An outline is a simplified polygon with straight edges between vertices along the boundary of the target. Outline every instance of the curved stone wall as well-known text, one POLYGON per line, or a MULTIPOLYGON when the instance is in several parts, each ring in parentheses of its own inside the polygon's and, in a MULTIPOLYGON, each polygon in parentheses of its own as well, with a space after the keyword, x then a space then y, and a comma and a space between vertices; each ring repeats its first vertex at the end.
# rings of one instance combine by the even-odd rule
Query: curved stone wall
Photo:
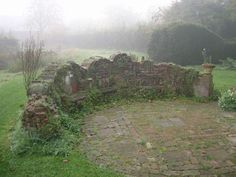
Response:
POLYGON ((94 88, 98 89, 105 94, 111 91, 115 91, 119 89, 138 88, 136 89, 142 88, 155 90, 158 93, 172 93, 177 95, 205 97, 210 97, 213 89, 212 74, 200 74, 199 72, 192 69, 186 69, 176 65, 164 63, 156 65, 149 61, 135 62, 126 54, 119 54, 114 56, 112 61, 104 58, 98 60, 91 63, 86 69, 73 62, 68 63, 62 66, 54 63, 47 67, 38 78, 32 83, 28 92, 29 100, 24 112, 22 121, 25 128, 38 128, 47 123, 48 119, 47 116, 56 115, 56 105, 63 105, 66 107, 68 102, 73 101, 79 103, 85 98, 89 90, 94 88), (48 109, 43 105, 49 105, 48 109))

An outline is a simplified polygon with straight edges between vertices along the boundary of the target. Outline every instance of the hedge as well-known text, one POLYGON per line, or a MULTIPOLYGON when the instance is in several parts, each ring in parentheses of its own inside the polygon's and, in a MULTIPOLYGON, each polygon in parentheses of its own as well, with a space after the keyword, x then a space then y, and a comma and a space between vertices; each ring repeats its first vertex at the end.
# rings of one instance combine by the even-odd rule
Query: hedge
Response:
POLYGON ((210 56, 212 56, 212 63, 219 63, 219 60, 225 57, 225 51, 227 51, 224 40, 218 35, 210 31, 204 27, 199 25, 192 24, 174 23, 160 28, 154 31, 152 35, 150 43, 148 49, 148 53, 150 58, 157 62, 171 62, 182 65, 197 65, 203 63, 203 59, 201 51, 205 48, 210 56))

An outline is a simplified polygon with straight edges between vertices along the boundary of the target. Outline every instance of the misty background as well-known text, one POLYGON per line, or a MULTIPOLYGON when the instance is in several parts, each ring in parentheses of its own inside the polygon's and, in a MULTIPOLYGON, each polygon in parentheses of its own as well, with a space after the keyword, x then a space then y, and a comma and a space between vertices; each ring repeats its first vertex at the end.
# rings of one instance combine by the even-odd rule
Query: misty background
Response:
POLYGON ((44 42, 44 48, 50 55, 44 58, 51 58, 55 55, 66 49, 99 49, 117 51, 125 51, 140 52, 157 62, 172 62, 182 65, 202 64, 201 49, 207 48, 217 64, 222 59, 229 57, 236 58, 236 0, 121 0, 86 0, 88 1, 79 0, 0 0, 0 68, 3 68, 11 63, 15 63, 16 58, 16 54, 22 42, 26 40, 30 35, 34 35, 37 39, 44 42))
POLYGON ((131 0, 127 1, 123 0, 118 1, 114 0, 102 0, 98 1, 90 0, 87 1, 77 0, 22 0, 18 1, 12 0, 5 1, 1 0, 0 15, 0 28, 1 34, 11 35, 20 40, 24 40, 27 36, 29 32, 40 31, 40 34, 47 47, 54 49, 58 49, 68 47, 95 48, 126 49, 132 49, 145 51, 151 31, 151 26, 153 22, 153 14, 160 8, 166 8, 171 4, 172 0, 161 0, 157 1, 153 0, 138 0, 140 1, 131 0))

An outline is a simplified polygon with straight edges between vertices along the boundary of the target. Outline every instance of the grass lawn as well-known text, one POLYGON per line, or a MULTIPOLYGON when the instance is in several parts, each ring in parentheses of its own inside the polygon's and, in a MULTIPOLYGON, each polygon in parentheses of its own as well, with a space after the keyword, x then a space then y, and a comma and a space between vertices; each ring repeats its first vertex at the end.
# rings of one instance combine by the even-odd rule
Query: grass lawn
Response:
MULTIPOLYGON (((93 177, 100 176, 98 177, 121 176, 111 170, 100 167, 87 160, 84 156, 80 154, 79 149, 75 149, 70 156, 65 159, 69 162, 64 163, 65 158, 60 157, 28 155, 26 156, 13 156, 10 152, 10 139, 9 141, 10 134, 17 121, 19 113, 26 100, 26 97, 23 85, 23 81, 20 74, 10 74, 5 71, 0 71, 0 122, 1 120, 0 129, 0 177, 71 177, 93 177)), ((66 60, 76 60, 79 64, 84 59, 96 55, 107 57, 117 51, 74 49, 69 49, 64 51, 61 55, 66 60)), ((217 69, 214 72, 215 88, 223 90, 236 85, 236 71, 232 71, 217 69)), ((139 56, 146 55, 142 53, 133 53, 139 56)))
POLYGON ((112 176, 110 177, 121 176, 110 170, 101 168, 90 162, 82 155, 77 150, 73 151, 69 157, 67 157, 68 163, 64 163, 65 158, 61 157, 45 156, 15 156, 10 153, 10 142, 9 138, 12 129, 16 123, 18 118, 19 112, 26 100, 26 96, 24 90, 22 77, 18 74, 11 74, 1 71, 0 76, 3 81, 0 82, 0 122, 1 120, 0 129, 0 177, 66 177, 92 177, 96 176, 107 177, 112 176))
MULTIPOLYGON (((215 90, 216 89, 220 91, 224 91, 232 87, 236 87, 236 70, 227 70, 224 68, 218 65, 217 65, 215 69, 213 71, 213 78, 215 90)), ((200 71, 204 71, 203 70, 201 66, 191 66, 186 68, 193 68, 200 71)))
POLYGON ((59 59, 63 61, 74 61, 80 64, 85 59, 87 59, 91 57, 92 56, 100 56, 108 58, 113 54, 119 52, 124 52, 128 54, 134 54, 140 58, 142 57, 140 56, 145 56, 146 58, 146 54, 141 52, 129 51, 111 50, 93 49, 80 49, 74 48, 76 49, 68 49, 64 50, 59 53, 59 59))
POLYGON ((216 68, 213 72, 214 78, 213 78, 214 80, 215 88, 221 90, 219 91, 225 90, 232 87, 236 87, 236 70, 225 70, 220 68, 216 68))

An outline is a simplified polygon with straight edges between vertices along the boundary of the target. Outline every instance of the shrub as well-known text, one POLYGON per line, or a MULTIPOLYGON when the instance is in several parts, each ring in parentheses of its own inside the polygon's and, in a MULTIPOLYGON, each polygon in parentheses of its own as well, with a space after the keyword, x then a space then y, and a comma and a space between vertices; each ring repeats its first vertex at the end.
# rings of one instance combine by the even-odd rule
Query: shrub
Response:
POLYGON ((212 96, 209 98, 209 100, 214 101, 218 101, 221 96, 221 92, 217 89, 214 89, 213 92, 212 96))
POLYGON ((39 70, 41 59, 42 52, 43 46, 43 42, 41 41, 38 43, 34 37, 30 36, 30 38, 25 41, 22 45, 18 54, 18 55, 21 65, 24 81, 25 89, 28 90, 30 85, 32 81, 36 79, 37 74, 39 70))
POLYGON ((227 59, 223 60, 221 60, 221 62, 224 68, 225 67, 227 69, 236 69, 236 60, 228 57, 227 59))
POLYGON ((40 136, 38 137, 47 141, 49 140, 59 138, 62 133, 62 129, 60 121, 57 117, 49 117, 48 122, 46 125, 39 129, 35 131, 35 133, 40 136))
POLYGON ((149 46, 148 53, 150 58, 157 62, 171 62, 182 65, 193 65, 202 64, 203 62, 202 51, 204 47, 208 52, 208 54, 212 56, 212 63, 219 63, 219 59, 223 57, 223 51, 224 41, 221 37, 205 28, 201 26, 192 24, 174 23, 156 30, 153 34, 149 46))
POLYGON ((218 103, 220 107, 224 110, 229 111, 236 111, 236 89, 230 89, 228 90, 222 94, 221 98, 220 98, 218 103))

